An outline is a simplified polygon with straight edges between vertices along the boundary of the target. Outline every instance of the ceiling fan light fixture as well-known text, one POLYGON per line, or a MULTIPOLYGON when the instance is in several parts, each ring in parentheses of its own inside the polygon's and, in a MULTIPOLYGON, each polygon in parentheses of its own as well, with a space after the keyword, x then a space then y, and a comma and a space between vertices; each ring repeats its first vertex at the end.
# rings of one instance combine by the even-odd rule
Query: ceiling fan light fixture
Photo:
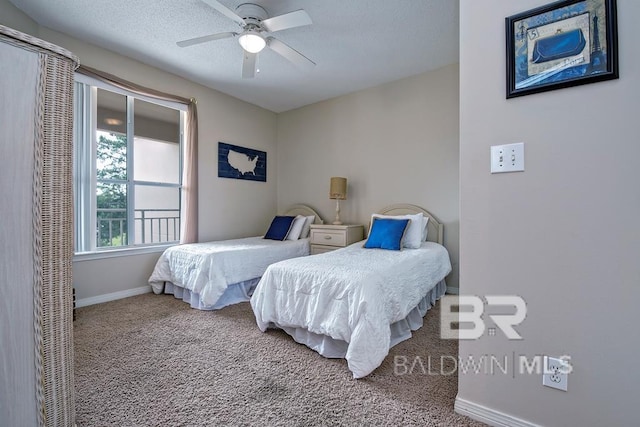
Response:
POLYGON ((254 31, 249 31, 239 36, 239 42, 244 50, 250 53, 257 53, 264 49, 266 45, 266 41, 258 32, 254 31))

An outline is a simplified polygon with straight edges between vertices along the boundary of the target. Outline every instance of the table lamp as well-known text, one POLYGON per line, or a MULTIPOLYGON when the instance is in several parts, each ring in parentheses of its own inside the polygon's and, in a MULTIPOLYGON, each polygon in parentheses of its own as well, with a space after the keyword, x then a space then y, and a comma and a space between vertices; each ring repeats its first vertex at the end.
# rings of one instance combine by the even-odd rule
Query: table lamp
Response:
POLYGON ((342 223, 340 220, 340 200, 346 200, 347 190, 347 179, 343 177, 331 177, 330 184, 330 199, 336 199, 336 217, 333 223, 335 225, 341 225, 342 223))

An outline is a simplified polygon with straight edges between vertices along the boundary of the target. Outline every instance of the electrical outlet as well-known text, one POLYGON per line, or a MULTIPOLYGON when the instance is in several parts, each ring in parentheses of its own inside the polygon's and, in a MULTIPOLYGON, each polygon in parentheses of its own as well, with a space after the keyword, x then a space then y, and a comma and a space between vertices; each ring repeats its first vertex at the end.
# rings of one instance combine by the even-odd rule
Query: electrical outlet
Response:
POLYGON ((567 391, 568 381, 568 375, 571 370, 571 367, 568 361, 558 358, 544 356, 543 369, 543 385, 565 391, 567 391))

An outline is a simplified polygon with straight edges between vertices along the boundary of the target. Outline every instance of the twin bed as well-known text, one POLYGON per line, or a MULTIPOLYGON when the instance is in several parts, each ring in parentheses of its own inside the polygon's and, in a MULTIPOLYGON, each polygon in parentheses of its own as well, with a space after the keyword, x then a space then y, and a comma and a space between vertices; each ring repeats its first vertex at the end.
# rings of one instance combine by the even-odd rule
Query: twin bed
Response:
MULTIPOLYGON (((365 249, 362 241, 335 251, 312 256, 291 256, 278 262, 270 263, 250 288, 241 286, 246 291, 239 300, 246 301, 252 292, 250 300, 258 326, 263 332, 272 327, 282 329, 294 339, 328 358, 345 358, 354 378, 360 378, 369 374, 379 366, 393 346, 411 337, 412 332, 421 327, 425 313, 446 291, 445 277, 452 271, 448 253, 443 245, 443 226, 436 218, 424 209, 411 205, 395 205, 381 210, 380 214, 400 218, 409 215, 425 218, 425 231, 417 245, 400 250, 365 249)), ((209 303, 215 299, 196 285, 190 292, 199 291, 200 300, 209 303)), ((241 261, 228 267, 245 269, 241 261)), ((231 281, 236 279, 235 272, 227 272, 231 281)), ((235 286, 228 286, 220 295, 230 292, 235 286)), ((213 308, 228 300, 223 296, 213 308)), ((245 256, 253 257, 254 253, 247 249, 245 256)), ((271 252, 268 244, 263 252, 271 252)), ((222 290, 217 285, 216 294, 222 290)))
MULTIPOLYGON (((266 239, 259 236, 246 238, 211 242, 179 245, 167 249, 160 257, 149 280, 154 293, 172 294, 176 297, 190 304, 192 308, 204 310, 216 310, 232 304, 248 301, 263 273, 270 264, 287 259, 310 255, 309 237, 281 241, 266 239)), ((322 220, 317 212, 305 205, 294 205, 283 214, 289 216, 298 216, 313 217, 312 223, 321 224, 322 220)))

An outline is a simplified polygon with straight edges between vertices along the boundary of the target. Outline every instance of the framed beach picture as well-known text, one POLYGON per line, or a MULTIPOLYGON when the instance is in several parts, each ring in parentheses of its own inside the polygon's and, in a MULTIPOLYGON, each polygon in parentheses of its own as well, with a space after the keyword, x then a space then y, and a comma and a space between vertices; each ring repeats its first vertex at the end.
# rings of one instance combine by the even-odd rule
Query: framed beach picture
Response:
POLYGON ((506 30, 507 68, 507 88, 506 97, 510 98, 573 86, 618 78, 618 60, 616 6, 616 0, 563 0, 505 18, 506 30))

